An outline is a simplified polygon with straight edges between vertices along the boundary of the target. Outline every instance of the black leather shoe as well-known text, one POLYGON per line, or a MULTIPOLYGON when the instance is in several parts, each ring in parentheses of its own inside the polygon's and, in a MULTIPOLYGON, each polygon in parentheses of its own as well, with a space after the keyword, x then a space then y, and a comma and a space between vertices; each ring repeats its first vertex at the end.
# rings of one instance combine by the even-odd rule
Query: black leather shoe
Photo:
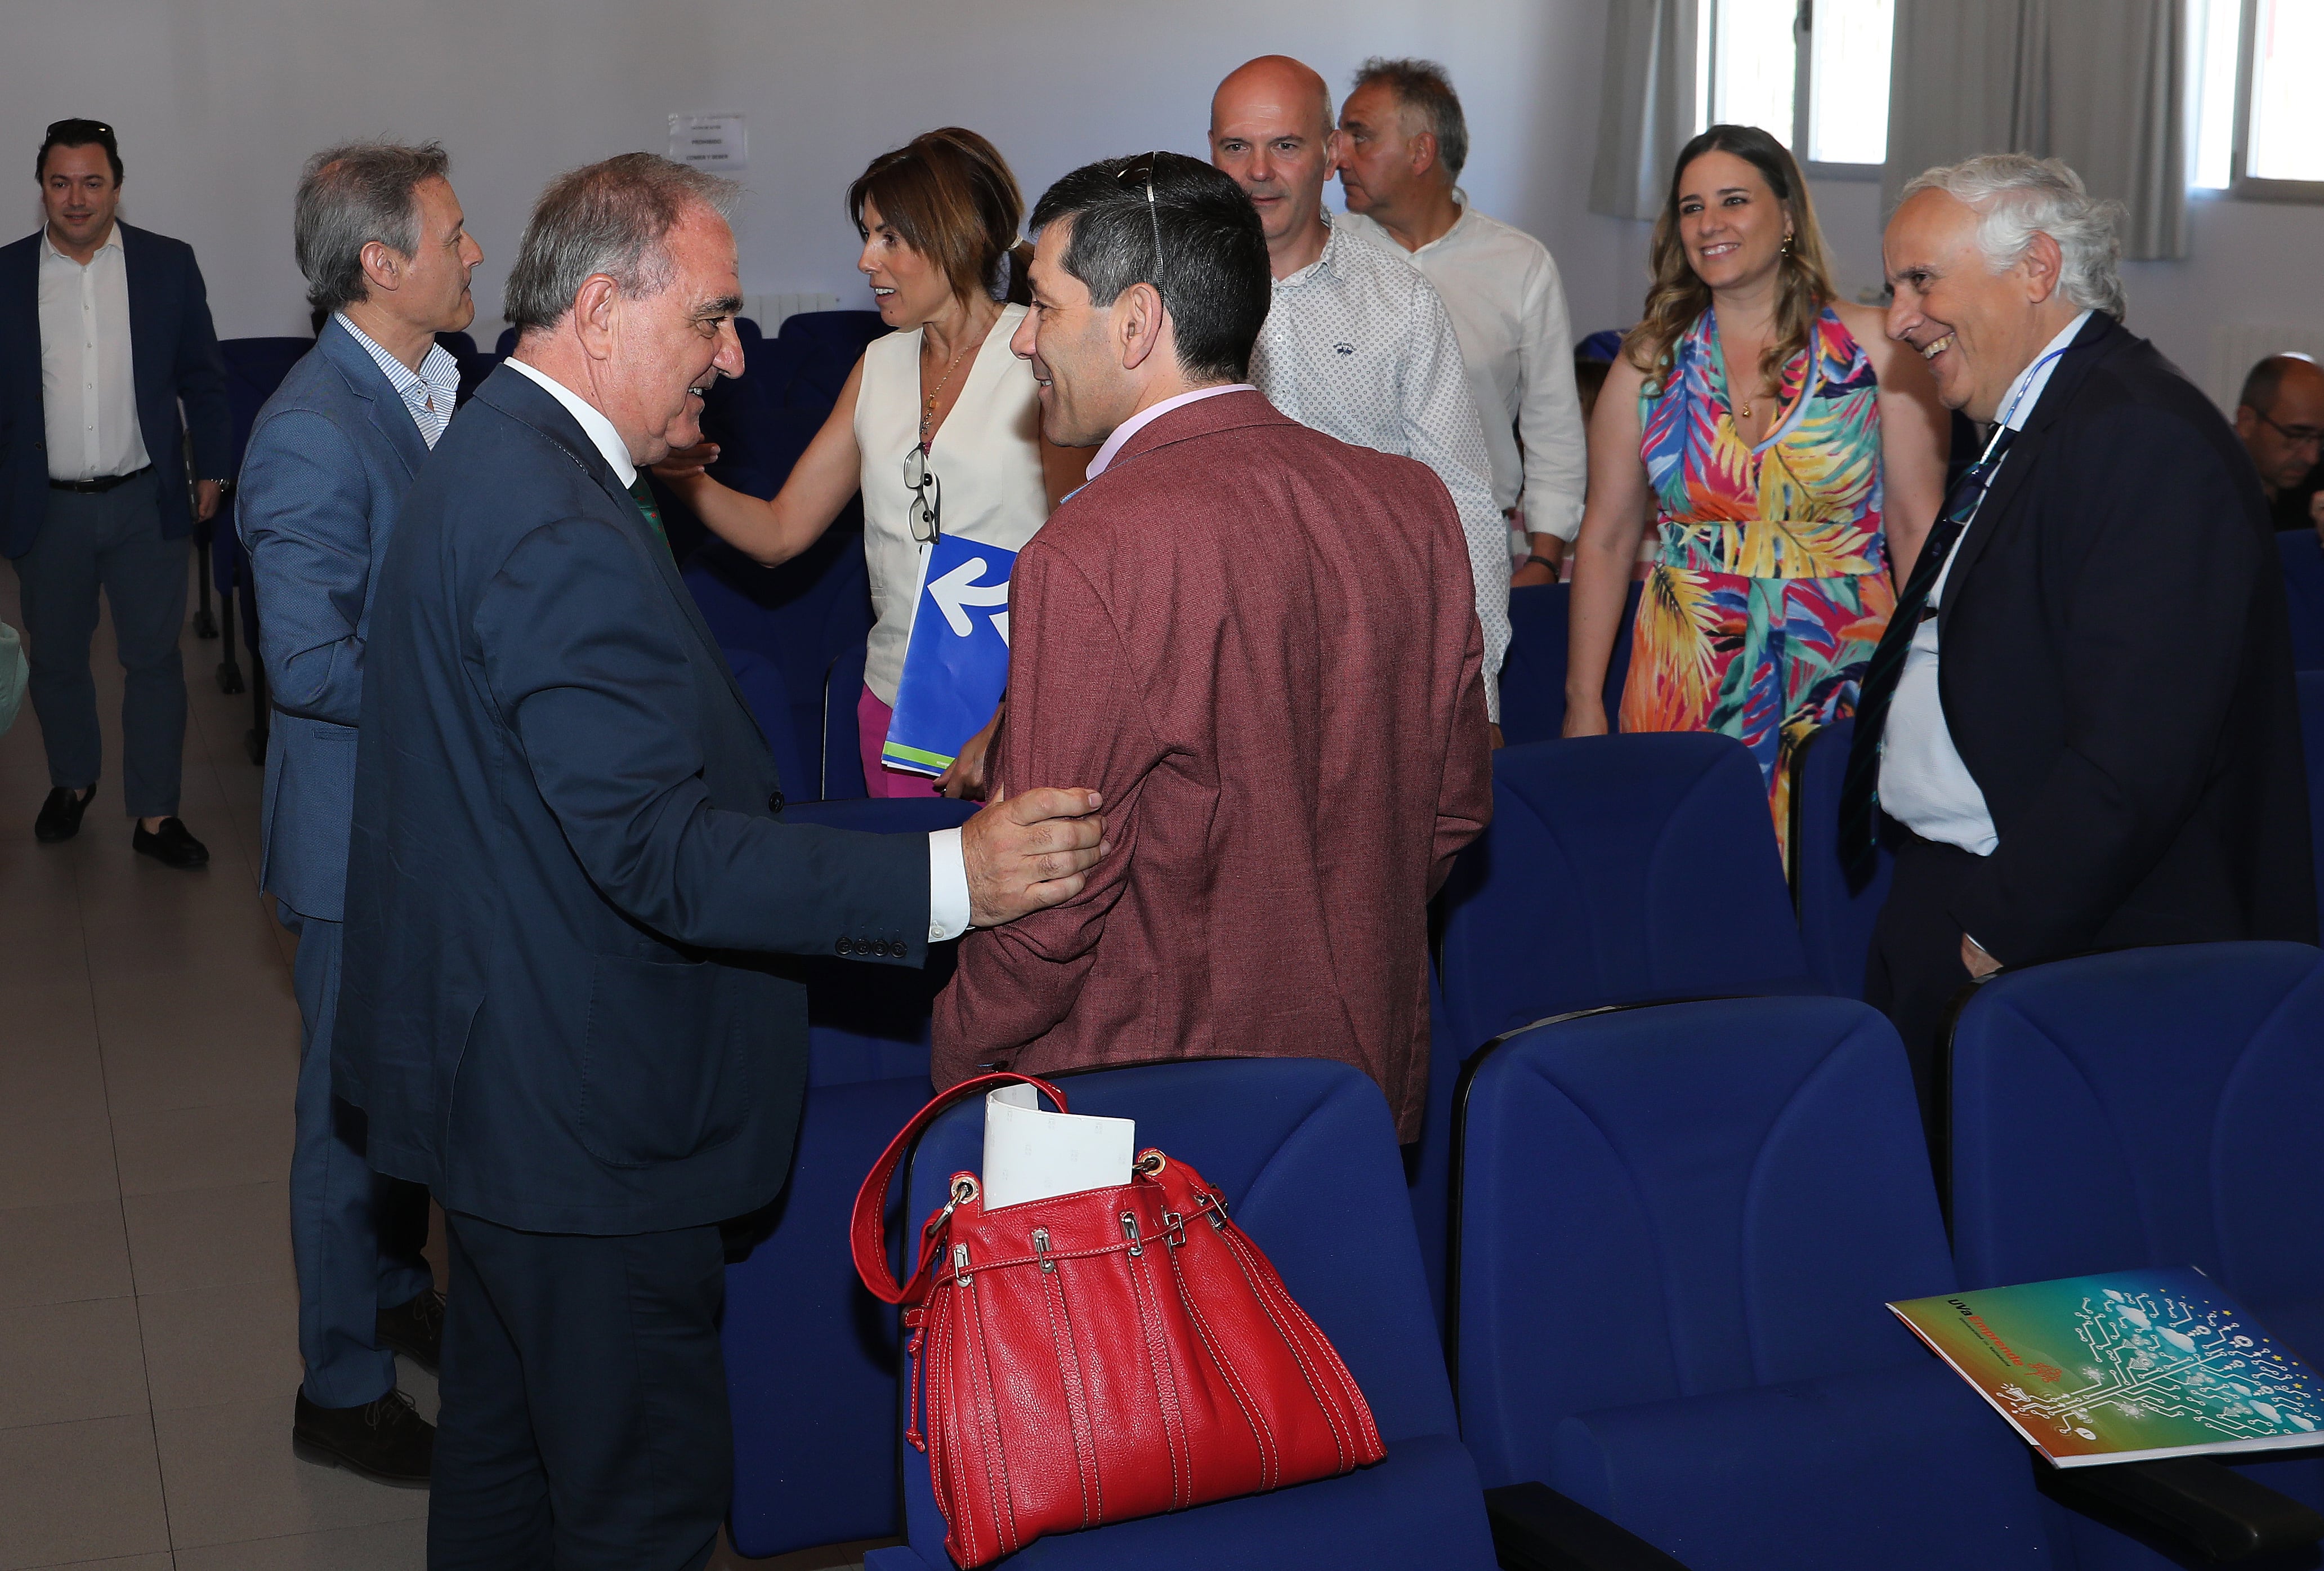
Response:
POLYGON ((296 1399, 292 1442, 295 1454, 310 1463, 344 1467, 374 1482, 399 1487, 426 1487, 429 1480, 435 1428, 419 1416, 410 1397, 393 1389, 372 1403, 355 1408, 326 1409, 311 1403, 301 1390, 296 1399))
POLYGON ((377 1311, 374 1337, 379 1345, 403 1354, 431 1373, 438 1372, 444 1309, 443 1296, 429 1288, 405 1304, 377 1311))
POLYGON ((95 788, 94 784, 78 795, 65 788, 52 788, 36 818, 34 827, 35 840, 44 844, 61 843, 77 836, 85 809, 94 796, 95 788))
POLYGON ((149 832, 139 822, 133 833, 133 848, 139 854, 152 857, 172 868, 195 869, 206 866, 210 859, 207 846, 192 836, 179 818, 165 817, 159 830, 149 832))

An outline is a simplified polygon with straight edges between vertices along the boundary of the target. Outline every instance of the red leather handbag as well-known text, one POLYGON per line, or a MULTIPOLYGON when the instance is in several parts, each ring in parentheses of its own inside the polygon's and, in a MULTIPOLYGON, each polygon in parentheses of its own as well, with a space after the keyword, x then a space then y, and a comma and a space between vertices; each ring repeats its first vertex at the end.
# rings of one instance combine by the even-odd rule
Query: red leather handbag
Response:
POLYGON ((1290 1296, 1268 1260, 1228 1216, 1226 1201, 1192 1168, 1153 1149, 1139 1153, 1130 1183, 985 1211, 976 1174, 954 1174, 949 1201, 923 1224, 917 1270, 900 1287, 890 1271, 881 1230, 890 1182, 918 1133, 947 1106, 1007 1084, 1031 1084, 1065 1112, 1065 1096, 1047 1081, 1002 1072, 969 1079, 936 1096, 894 1139, 858 1193, 851 1230, 854 1261, 866 1288, 885 1302, 903 1305, 912 1368, 908 1441, 926 1453, 952 1559, 966 1571, 1022 1548, 1037 1539, 1344 1474, 1386 1455, 1367 1401, 1331 1344, 1290 1296))

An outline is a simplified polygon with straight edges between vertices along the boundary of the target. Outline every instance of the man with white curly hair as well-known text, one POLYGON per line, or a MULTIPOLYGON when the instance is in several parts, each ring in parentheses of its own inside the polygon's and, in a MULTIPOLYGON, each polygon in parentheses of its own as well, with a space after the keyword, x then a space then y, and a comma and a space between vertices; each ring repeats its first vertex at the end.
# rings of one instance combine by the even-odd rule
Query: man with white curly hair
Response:
POLYGON ((2305 789, 2284 598, 2264 496, 2232 429, 2178 370, 2126 327, 2114 204, 2095 200, 2064 163, 2009 153, 1932 170, 1910 182, 1884 237, 1891 335, 1925 356, 1944 401, 1987 429, 1987 446, 1948 498, 1864 679, 1840 817, 1844 848, 1868 865, 1882 813, 1897 826, 1895 881, 1873 939, 1866 994, 1900 1026, 1928 1110, 1948 1005, 1963 984, 1999 968, 2134 946, 2254 938, 2317 939, 2305 789))

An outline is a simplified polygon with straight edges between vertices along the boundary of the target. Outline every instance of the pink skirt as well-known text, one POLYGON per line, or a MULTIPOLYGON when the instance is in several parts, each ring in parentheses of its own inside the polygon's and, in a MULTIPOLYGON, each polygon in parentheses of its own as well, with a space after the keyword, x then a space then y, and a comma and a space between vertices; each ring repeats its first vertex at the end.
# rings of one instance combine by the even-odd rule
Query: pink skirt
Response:
POLYGON ((887 767, 882 761, 882 749, 894 713, 866 684, 861 694, 858 706, 859 748, 868 796, 876 799, 913 798, 939 795, 936 778, 887 767))

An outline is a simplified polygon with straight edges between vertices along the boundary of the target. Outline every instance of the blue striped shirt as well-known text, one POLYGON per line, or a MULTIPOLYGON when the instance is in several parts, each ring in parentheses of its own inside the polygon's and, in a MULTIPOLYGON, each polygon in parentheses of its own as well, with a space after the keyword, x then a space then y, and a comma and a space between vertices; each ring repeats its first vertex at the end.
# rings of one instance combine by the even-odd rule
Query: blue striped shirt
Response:
POLYGON ((336 314, 336 320, 364 347, 402 399, 427 445, 432 449, 441 436, 455 407, 458 383, 457 362, 440 344, 433 343, 416 374, 356 327, 343 311, 336 314))

